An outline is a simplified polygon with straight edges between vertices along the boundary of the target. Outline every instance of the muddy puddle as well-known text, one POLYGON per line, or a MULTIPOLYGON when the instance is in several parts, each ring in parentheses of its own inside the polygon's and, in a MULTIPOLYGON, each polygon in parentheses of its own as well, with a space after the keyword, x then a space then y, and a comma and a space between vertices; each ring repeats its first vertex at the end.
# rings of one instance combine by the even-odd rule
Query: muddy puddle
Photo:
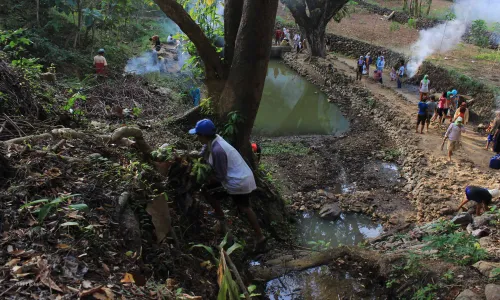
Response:
POLYGON ((349 127, 349 122, 342 114, 337 106, 328 102, 327 96, 316 87, 286 65, 279 62, 270 60, 262 98, 254 127, 254 133, 265 136, 276 136, 299 135, 318 134, 339 135, 347 131, 349 127))
MULTIPOLYGON (((371 289, 366 282, 369 276, 361 279, 344 270, 333 271, 327 266, 319 266, 299 272, 293 272, 267 282, 265 291, 268 298, 273 300, 304 299, 318 300, 323 299, 344 299, 345 295, 352 299, 379 299, 375 296, 379 289, 376 285, 371 289)), ((297 226, 299 231, 298 236, 302 244, 317 250, 321 250, 342 245, 355 245, 368 238, 378 237, 383 231, 382 226, 374 222, 367 216, 359 214, 342 214, 338 220, 334 221, 323 220, 313 213, 306 212, 299 218, 297 226)))

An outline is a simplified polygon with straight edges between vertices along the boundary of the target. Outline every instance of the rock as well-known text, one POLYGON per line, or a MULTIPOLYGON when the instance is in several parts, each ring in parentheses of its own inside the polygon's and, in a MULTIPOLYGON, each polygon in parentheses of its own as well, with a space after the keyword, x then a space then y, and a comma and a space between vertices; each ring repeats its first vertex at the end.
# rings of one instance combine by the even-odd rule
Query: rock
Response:
POLYGON ((301 211, 305 211, 307 208, 303 205, 298 209, 301 211))
POLYGON ((496 268, 500 268, 500 263, 494 262, 480 261, 476 263, 472 266, 475 268, 482 274, 490 278, 493 278, 495 274, 491 271, 496 268))
POLYGON ((483 237, 479 239, 479 243, 482 248, 486 248, 492 246, 493 242, 492 238, 490 237, 483 237))
POLYGON ((392 215, 388 221, 389 223, 393 225, 397 225, 399 222, 399 220, 397 216, 393 215, 393 217, 392 215))
POLYGON ((474 230, 472 233, 473 236, 479 238, 487 236, 490 234, 490 229, 487 227, 482 227, 482 228, 474 230))
POLYGON ((453 218, 452 221, 454 224, 461 225, 466 225, 470 223, 472 223, 473 219, 472 220, 472 215, 468 213, 461 213, 453 218))
POLYGON ((332 204, 327 204, 322 207, 320 211, 320 217, 324 219, 331 220, 335 220, 339 218, 342 212, 341 208, 340 207, 337 203, 330 203, 332 204))
POLYGON ((467 289, 463 291, 454 299, 457 300, 481 300, 481 297, 477 295, 477 294, 472 291, 468 289, 467 289))
POLYGON ((496 284, 487 284, 485 288, 485 292, 486 300, 500 300, 500 285, 496 284))
POLYGON ((482 226, 488 225, 490 221, 491 220, 495 217, 494 216, 489 214, 483 214, 482 216, 474 217, 473 222, 474 228, 478 228, 482 226))
POLYGON ((444 216, 445 215, 450 215, 454 213, 454 209, 450 207, 446 208, 442 208, 440 211, 440 215, 444 216))

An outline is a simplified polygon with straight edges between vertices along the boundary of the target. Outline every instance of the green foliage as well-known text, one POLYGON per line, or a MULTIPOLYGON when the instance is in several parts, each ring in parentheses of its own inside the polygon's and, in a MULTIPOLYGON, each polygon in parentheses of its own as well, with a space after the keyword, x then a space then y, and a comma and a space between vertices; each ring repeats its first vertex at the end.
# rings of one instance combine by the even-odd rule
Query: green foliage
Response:
POLYGON ((228 120, 227 122, 220 133, 224 138, 225 139, 231 142, 234 142, 234 140, 238 133, 238 127, 242 124, 244 123, 245 119, 241 113, 237 111, 231 111, 233 112, 229 112, 227 116, 228 120))
POLYGON ((168 145, 170 146, 160 148, 152 152, 151 155, 155 160, 156 161, 168 161, 173 159, 175 155, 175 147, 172 145, 168 145))
POLYGON ((77 92, 70 97, 62 108, 64 109, 62 110, 68 111, 75 115, 83 115, 83 111, 79 108, 73 109, 76 104, 78 107, 79 102, 85 102, 87 98, 85 98, 87 97, 79 92, 77 92))
POLYGON ((286 20, 280 16, 276 16, 276 24, 277 24, 281 27, 292 28, 296 26, 295 22, 292 19, 291 21, 287 20, 286 20))
MULTIPOLYGON (((219 0, 197 0, 193 1, 187 0, 181 0, 179 1, 188 12, 191 17, 201 28, 206 36, 211 42, 213 47, 219 52, 223 51, 222 47, 218 47, 216 44, 217 38, 223 38, 224 34, 224 28, 223 17, 217 13, 219 0)), ((203 76, 203 65, 201 59, 198 54, 195 46, 184 33, 180 33, 174 36, 176 39, 180 39, 186 41, 183 45, 183 50, 190 54, 191 56, 184 64, 183 69, 189 69, 195 78, 203 76)))
POLYGON ((342 7, 339 11, 337 11, 333 17, 333 20, 336 22, 340 22, 343 18, 350 17, 352 13, 356 12, 355 11, 355 7, 359 4, 358 3, 352 0, 348 0, 350 1, 342 7))
POLYGON ((494 268, 491 272, 492 277, 496 279, 500 278, 500 268, 494 268))
POLYGON ((195 177, 198 184, 202 184, 206 182, 211 175, 212 173, 212 169, 210 165, 203 162, 202 158, 198 158, 193 161, 193 164, 191 172, 191 176, 195 177))
MULTIPOLYGON (((259 293, 254 293, 254 292, 257 288, 257 286, 255 285, 251 285, 247 287, 247 290, 250 297, 257 297, 262 295, 259 293)), ((240 294, 240 298, 245 298, 244 294, 240 294)))
POLYGON ((421 288, 416 291, 412 298, 412 300, 432 300, 436 299, 436 294, 435 292, 438 288, 438 286, 434 284, 427 284, 426 286, 421 288))
POLYGON ((367 103, 370 109, 371 109, 375 108, 376 104, 376 100, 372 97, 367 97, 366 100, 367 103))
POLYGON ((452 270, 448 270, 447 272, 443 274, 442 278, 446 281, 448 282, 452 282, 454 278, 454 272, 452 270))
POLYGON ((438 250, 437 256, 445 260, 462 265, 468 265, 474 263, 487 257, 487 252, 478 245, 477 239, 465 232, 454 232, 452 233, 445 233, 424 237, 425 242, 426 240, 430 244, 423 248, 425 250, 431 250, 433 249, 438 250))
POLYGON ((316 241, 308 241, 307 244, 311 246, 313 250, 324 251, 330 248, 330 242, 327 242, 323 240, 320 240, 316 241))
POLYGON ((139 117, 140 113, 141 115, 142 109, 139 107, 133 107, 132 112, 132 113, 135 117, 139 117))
POLYGON ((403 268, 404 271, 411 276, 418 276, 421 274, 423 265, 422 265, 421 261, 422 257, 421 256, 414 253, 410 253, 407 258, 406 263, 403 268))
POLYGON ((387 149, 383 152, 385 152, 384 156, 384 160, 391 161, 397 160, 401 155, 402 154, 400 150, 396 149, 387 149))
POLYGON ((25 29, 18 29, 16 30, 10 30, 12 31, 4 30, 0 30, 0 46, 2 46, 2 50, 8 54, 12 59, 16 59, 20 58, 22 54, 26 51, 26 47, 32 44, 31 40, 26 38, 25 29))
POLYGON ((416 28, 417 20, 413 18, 409 18, 411 19, 408 19, 407 26, 410 28, 416 29, 414 28, 416 28))
MULTIPOLYGON (((69 195, 58 197, 51 201, 48 199, 41 199, 30 202, 20 207, 20 211, 21 210, 40 204, 44 205, 39 208, 33 212, 38 214, 37 218, 39 223, 42 223, 52 210, 56 209, 61 203, 71 198, 80 195, 76 194, 69 195)), ((84 204, 82 205, 70 205, 69 208, 79 210, 84 210, 89 208, 84 204)))
POLYGON ((471 39, 474 44, 482 48, 485 48, 489 46, 489 39, 487 35, 487 30, 488 30, 486 21, 482 20, 474 20, 472 24, 470 31, 471 39))
POLYGON ((211 102, 211 98, 205 98, 207 99, 202 99, 200 102, 201 113, 206 116, 210 116, 214 114, 214 110, 212 100, 211 102))
POLYGON ((390 27, 390 31, 399 31, 400 29, 400 24, 398 22, 392 21, 390 27))
POLYGON ((493 51, 491 52, 487 52, 481 53, 475 56, 474 55, 474 59, 479 60, 484 60, 497 62, 500 61, 500 51, 493 51))
POLYGON ((310 149, 301 143, 283 143, 274 142, 270 143, 261 143, 262 151, 262 155, 264 156, 268 155, 272 156, 273 155, 288 154, 298 156, 302 156, 307 155, 310 151, 310 149))

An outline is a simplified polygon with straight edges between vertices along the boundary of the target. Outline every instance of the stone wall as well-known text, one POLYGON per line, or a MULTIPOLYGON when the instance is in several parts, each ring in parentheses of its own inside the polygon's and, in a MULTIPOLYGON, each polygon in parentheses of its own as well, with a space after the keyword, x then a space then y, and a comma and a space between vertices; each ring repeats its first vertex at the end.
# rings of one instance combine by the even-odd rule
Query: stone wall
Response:
POLYGON ((382 47, 374 45, 364 42, 337 35, 331 34, 326 34, 326 42, 331 51, 337 52, 347 56, 353 57, 353 58, 365 55, 369 52, 374 59, 376 57, 378 52, 382 52, 386 61, 386 67, 391 67, 396 65, 402 60, 407 60, 407 58, 402 54, 398 52, 382 47))

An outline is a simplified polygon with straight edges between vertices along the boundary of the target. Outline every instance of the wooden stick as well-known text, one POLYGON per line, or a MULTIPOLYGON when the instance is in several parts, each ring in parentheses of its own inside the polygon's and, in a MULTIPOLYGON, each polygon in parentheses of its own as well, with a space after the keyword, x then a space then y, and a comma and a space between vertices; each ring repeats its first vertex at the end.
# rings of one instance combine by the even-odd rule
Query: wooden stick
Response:
POLYGON ((246 287, 243 282, 239 273, 236 267, 232 261, 229 256, 224 249, 220 249, 223 254, 225 259, 234 275, 235 275, 236 279, 237 282, 243 292, 245 299, 249 300, 251 299, 250 295, 249 295, 246 287))

